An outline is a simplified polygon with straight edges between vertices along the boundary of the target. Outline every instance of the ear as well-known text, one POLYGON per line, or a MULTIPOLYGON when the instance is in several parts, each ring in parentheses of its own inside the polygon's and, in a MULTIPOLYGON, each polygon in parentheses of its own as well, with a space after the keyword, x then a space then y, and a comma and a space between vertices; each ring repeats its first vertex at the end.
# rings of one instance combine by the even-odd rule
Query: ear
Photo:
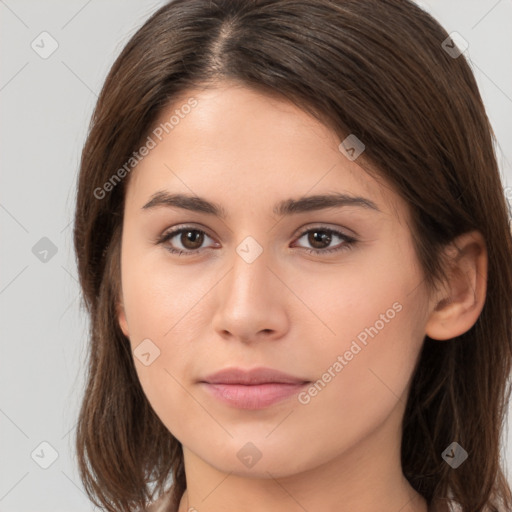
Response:
POLYGON ((426 335, 433 339, 442 340, 451 339, 468 331, 476 322, 483 308, 486 299, 488 258, 485 241, 480 232, 474 231, 460 236, 449 246, 447 254, 449 280, 445 284, 445 288, 434 297, 431 304, 431 312, 426 325, 426 335))
POLYGON ((126 337, 129 338, 129 333, 128 324, 126 319, 126 315, 123 302, 122 299, 117 301, 116 305, 116 309, 117 317, 120 327, 126 337))

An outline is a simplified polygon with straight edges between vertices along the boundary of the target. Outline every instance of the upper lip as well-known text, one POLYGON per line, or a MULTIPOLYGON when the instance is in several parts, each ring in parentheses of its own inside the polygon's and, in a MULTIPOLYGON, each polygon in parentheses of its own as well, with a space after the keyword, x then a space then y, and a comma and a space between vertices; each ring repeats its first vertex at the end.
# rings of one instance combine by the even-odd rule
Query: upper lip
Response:
POLYGON ((206 382, 212 384, 232 384, 255 385, 269 383, 303 384, 310 381, 270 368, 262 367, 250 369, 234 368, 226 368, 212 374, 204 378, 201 382, 206 382))

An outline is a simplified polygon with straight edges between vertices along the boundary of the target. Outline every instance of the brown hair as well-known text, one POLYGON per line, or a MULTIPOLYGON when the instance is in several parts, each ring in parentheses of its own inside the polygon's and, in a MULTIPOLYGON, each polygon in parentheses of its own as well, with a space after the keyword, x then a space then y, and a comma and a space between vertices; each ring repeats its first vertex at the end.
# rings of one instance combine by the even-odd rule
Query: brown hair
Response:
POLYGON ((120 180, 105 193, 105 185, 147 137, 161 112, 194 87, 213 87, 223 78, 289 100, 330 127, 343 139, 353 133, 366 145, 358 161, 363 169, 393 187, 410 207, 414 244, 429 290, 444 277, 441 250, 458 235, 476 229, 485 237, 489 256, 486 304, 474 327, 456 339, 440 342, 426 338, 414 373, 403 422, 402 467, 407 480, 430 504, 450 498, 459 503, 463 512, 512 510, 512 496, 500 463, 500 439, 509 398, 512 352, 512 239, 508 221, 509 213, 493 148, 494 135, 473 75, 464 55, 452 56, 441 45, 450 35, 428 14, 407 0, 174 0, 156 11, 130 40, 110 70, 98 100, 83 151, 78 186, 74 236, 80 282, 91 323, 87 382, 76 434, 78 464, 84 488, 93 502, 109 511, 124 512, 143 508, 171 482, 174 502, 178 502, 186 487, 182 447, 154 413, 138 381, 129 342, 118 325, 115 305, 120 291, 120 248, 125 190, 130 177, 120 180), (455 470, 442 459, 442 452, 455 440, 470 454, 467 460, 455 470))

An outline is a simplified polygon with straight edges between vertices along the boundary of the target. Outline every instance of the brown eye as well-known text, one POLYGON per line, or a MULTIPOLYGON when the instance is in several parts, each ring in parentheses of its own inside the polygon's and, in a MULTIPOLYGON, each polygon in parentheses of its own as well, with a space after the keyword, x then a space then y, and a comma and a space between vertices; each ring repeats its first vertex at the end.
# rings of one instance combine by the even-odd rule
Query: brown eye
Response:
POLYGON ((351 249, 356 244, 357 240, 336 230, 322 227, 317 227, 305 231, 299 236, 298 241, 302 238, 307 238, 307 243, 311 245, 312 248, 304 248, 307 252, 315 254, 323 254, 341 251, 351 249), (337 238, 341 240, 341 244, 332 248, 328 247, 333 240, 337 238))
POLYGON ((165 245, 166 249, 173 253, 189 255, 187 254, 196 254, 202 250, 202 246, 205 240, 205 237, 210 238, 204 231, 191 227, 184 227, 164 234, 158 242, 165 245), (177 239, 174 242, 173 239, 177 239))
POLYGON ((329 245, 333 237, 326 231, 318 230, 310 230, 308 237, 308 242, 314 247, 318 249, 327 248, 323 245, 325 244, 329 245))
POLYGON ((204 233, 197 230, 186 230, 181 233, 180 241, 186 249, 193 250, 198 249, 202 245, 204 237, 204 233))

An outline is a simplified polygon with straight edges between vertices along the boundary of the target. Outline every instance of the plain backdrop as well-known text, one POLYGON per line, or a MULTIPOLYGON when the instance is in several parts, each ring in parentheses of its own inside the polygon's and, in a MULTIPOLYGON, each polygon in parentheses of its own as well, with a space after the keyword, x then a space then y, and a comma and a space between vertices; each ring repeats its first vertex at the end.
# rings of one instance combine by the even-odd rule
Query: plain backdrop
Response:
MULTIPOLYGON (((83 492, 76 470, 73 437, 83 385, 87 319, 80 309, 78 284, 72 245, 72 223, 78 162, 92 110, 107 72, 124 45, 150 14, 166 2, 134 0, 80 0, 56 1, 0 0, 0 36, 1 40, 0 93, 2 183, 0 189, 1 258, 0 275, 0 309, 2 328, 0 367, 0 511, 5 512, 88 512, 94 509, 83 492)), ((419 2, 440 21, 449 33, 456 31, 470 44, 466 52, 472 66, 498 140, 497 149, 504 187, 512 184, 512 0, 431 0, 419 2)), ((507 429, 504 434, 504 452, 510 481, 512 464, 511 435, 507 429)))

